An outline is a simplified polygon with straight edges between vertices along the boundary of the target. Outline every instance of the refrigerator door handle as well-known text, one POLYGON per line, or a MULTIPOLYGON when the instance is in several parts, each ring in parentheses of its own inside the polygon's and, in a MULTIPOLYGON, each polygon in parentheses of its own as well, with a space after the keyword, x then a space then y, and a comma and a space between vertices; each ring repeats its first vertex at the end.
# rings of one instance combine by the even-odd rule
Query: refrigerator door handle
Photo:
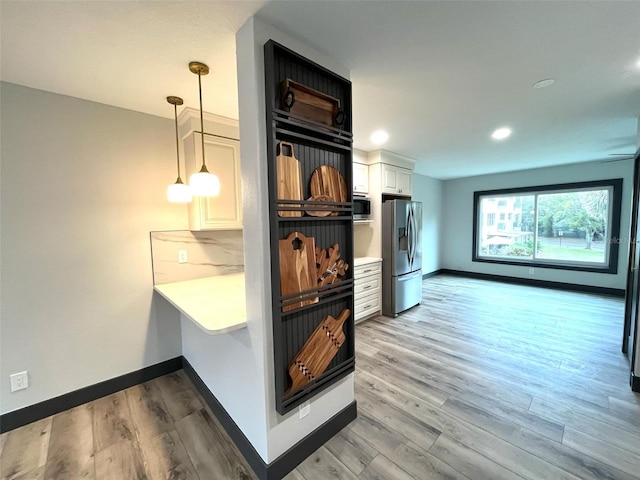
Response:
POLYGON ((407 221, 408 229, 408 243, 409 261, 410 269, 413 270, 414 248, 414 235, 413 210, 410 205, 409 212, 407 221))
POLYGON ((413 259, 412 254, 412 232, 411 230, 413 226, 412 224, 411 217, 411 209, 409 208, 407 220, 408 232, 408 249, 409 261, 409 265, 410 271, 412 268, 413 259))
POLYGON ((415 260, 415 258, 418 246, 417 244, 418 236, 417 222, 414 208, 412 205, 412 237, 413 235, 412 242, 412 268, 413 266, 413 260, 415 260))

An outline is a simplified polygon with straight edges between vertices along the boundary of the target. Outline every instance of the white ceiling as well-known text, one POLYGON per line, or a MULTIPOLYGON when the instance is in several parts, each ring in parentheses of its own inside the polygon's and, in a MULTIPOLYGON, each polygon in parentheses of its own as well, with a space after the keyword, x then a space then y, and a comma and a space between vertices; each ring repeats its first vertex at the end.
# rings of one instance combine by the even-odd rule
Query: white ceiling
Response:
POLYGON ((173 110, 165 100, 166 95, 183 96, 186 105, 197 108, 197 78, 187 70, 189 60, 205 61, 213 72, 202 80, 205 110, 237 119, 237 101, 234 34, 251 15, 256 15, 338 60, 351 70, 354 96, 354 138, 357 149, 376 150, 368 138, 372 131, 383 127, 391 136, 383 148, 416 159, 418 172, 442 179, 561 164, 617 158, 609 155, 635 152, 638 144, 638 118, 640 114, 640 2, 520 1, 410 1, 231 1, 165 1, 143 2, 81 1, 1 1, 1 80, 170 118, 173 110), (495 128, 507 125, 515 130, 511 138, 497 144, 488 137, 495 128), (557 81, 547 89, 532 89, 532 84, 548 77, 557 81))

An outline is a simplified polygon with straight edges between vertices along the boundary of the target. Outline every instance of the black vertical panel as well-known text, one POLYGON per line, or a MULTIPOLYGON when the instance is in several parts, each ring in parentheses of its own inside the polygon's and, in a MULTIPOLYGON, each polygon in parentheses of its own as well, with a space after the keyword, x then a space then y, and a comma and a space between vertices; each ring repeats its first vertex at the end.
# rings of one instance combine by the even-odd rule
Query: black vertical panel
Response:
POLYGON ((345 180, 351 201, 352 172, 351 129, 351 85, 349 81, 302 57, 272 41, 265 43, 265 63, 267 110, 266 114, 270 212, 271 240, 271 275, 273 287, 272 303, 273 325, 274 366, 276 390, 276 409, 283 415, 352 371, 354 363, 353 280, 353 226, 350 209, 336 217, 315 217, 307 216, 291 219, 278 216, 276 193, 276 146, 279 141, 288 141, 294 144, 294 152, 301 165, 305 199, 311 196, 309 182, 314 170, 322 165, 331 165, 339 171, 345 180), (342 259, 350 265, 345 276, 320 296, 317 303, 287 312, 282 312, 280 288, 279 256, 278 241, 297 231, 315 239, 316 246, 323 249, 339 244, 342 259), (281 102, 281 83, 288 78, 339 99, 341 108, 349 115, 343 129, 349 136, 336 140, 342 145, 349 145, 347 149, 331 146, 332 137, 327 137, 327 131, 308 125, 295 125, 293 130, 304 137, 291 133, 291 124, 283 123, 275 116, 274 109, 283 109, 281 102), (291 382, 288 372, 288 366, 318 325, 329 315, 337 318, 346 307, 352 311, 343 328, 346 340, 323 374, 297 392, 285 395, 291 382))

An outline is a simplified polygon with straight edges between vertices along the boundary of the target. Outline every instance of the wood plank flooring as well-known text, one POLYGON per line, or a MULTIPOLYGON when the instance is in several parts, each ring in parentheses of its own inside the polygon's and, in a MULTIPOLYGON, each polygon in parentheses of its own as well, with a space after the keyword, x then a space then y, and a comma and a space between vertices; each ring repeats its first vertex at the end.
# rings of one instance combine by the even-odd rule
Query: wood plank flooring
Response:
MULTIPOLYGON (((628 385, 629 366, 620 349, 623 301, 617 298, 520 286, 440 275, 423 282, 423 304, 394 319, 379 316, 356 326, 356 361, 355 390, 360 416, 290 473, 286 480, 361 479, 409 480, 442 479, 560 479, 640 479, 640 395, 632 393, 628 385)), ((182 370, 0 435, 0 480, 75 479, 108 480, 139 479, 251 479, 255 477, 182 370)))
POLYGON ((5 480, 164 480, 257 479, 183 371, 178 371, 11 431, 0 436, 0 479, 5 480))

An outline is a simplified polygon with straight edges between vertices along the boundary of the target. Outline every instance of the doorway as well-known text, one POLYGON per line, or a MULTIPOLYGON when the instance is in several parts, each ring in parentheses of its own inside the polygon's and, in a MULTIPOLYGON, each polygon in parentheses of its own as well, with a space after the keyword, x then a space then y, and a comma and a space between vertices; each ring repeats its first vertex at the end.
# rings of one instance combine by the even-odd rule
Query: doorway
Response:
POLYGON ((637 346, 638 332, 638 322, 640 295, 640 223, 639 219, 640 211, 640 150, 638 150, 634 162, 633 189, 629 265, 626 290, 625 307, 625 315, 622 345, 622 350, 630 360, 631 370, 631 386, 636 391, 640 391, 640 360, 637 346))

